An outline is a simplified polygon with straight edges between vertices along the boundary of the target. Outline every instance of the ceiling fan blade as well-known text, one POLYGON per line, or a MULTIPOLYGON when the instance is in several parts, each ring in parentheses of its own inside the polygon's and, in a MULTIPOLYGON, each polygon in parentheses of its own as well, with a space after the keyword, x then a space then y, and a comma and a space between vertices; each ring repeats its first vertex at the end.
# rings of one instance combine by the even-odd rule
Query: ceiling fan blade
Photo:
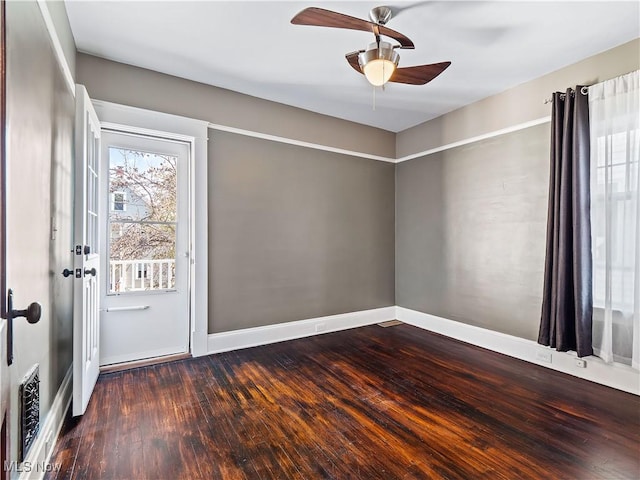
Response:
POLYGON ((350 66, 355 70, 360 73, 363 74, 359 62, 359 55, 362 51, 355 51, 345 55, 345 57, 350 66))
POLYGON ((409 49, 414 49, 414 44, 409 38, 398 32, 381 25, 354 17, 324 9, 315 7, 309 7, 300 12, 292 18, 291 23, 297 25, 303 25, 318 26, 366 31, 389 37, 399 42, 402 48, 409 49))
POLYGON ((418 85, 423 85, 429 82, 442 73, 452 62, 442 62, 440 63, 401 68, 397 68, 391 77, 389 81, 390 82, 418 85))

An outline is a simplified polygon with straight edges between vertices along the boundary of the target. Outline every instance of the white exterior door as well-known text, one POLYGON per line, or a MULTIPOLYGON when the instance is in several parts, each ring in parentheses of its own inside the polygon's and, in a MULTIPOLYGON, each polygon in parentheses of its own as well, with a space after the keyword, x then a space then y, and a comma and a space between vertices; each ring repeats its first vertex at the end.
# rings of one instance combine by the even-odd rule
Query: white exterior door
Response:
POLYGON ((102 268, 104 274, 101 278, 101 365, 110 365, 189 352, 189 280, 190 276, 189 179, 190 145, 183 142, 104 129, 102 136, 103 179, 101 186, 102 211, 104 220, 101 224, 102 249, 105 253, 102 268))
POLYGON ((99 227, 99 219, 100 129, 100 124, 85 88, 80 85, 76 85, 76 107, 75 194, 74 217, 74 289, 73 384, 73 416, 82 415, 85 411, 99 374, 99 301, 100 255, 98 231, 99 227))

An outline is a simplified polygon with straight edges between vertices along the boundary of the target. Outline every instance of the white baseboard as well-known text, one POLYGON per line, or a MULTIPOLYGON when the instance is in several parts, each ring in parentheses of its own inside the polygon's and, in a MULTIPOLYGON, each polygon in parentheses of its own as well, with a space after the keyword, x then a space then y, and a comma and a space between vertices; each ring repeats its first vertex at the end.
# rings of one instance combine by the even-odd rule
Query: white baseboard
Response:
POLYGON ((408 324, 487 349, 604 385, 640 396, 640 372, 628 366, 617 364, 606 364, 599 358, 594 356, 584 357, 586 368, 576 366, 576 352, 559 352, 554 349, 540 345, 533 341, 454 321, 402 307, 396 307, 396 318, 408 324), (543 360, 545 357, 551 362, 543 360))
POLYGON ((66 373, 38 435, 29 451, 27 456, 22 464, 20 469, 19 480, 41 480, 48 471, 52 471, 59 467, 49 463, 51 455, 55 445, 72 398, 72 365, 66 373))
POLYGON ((554 349, 540 345, 533 341, 401 307, 395 306, 309 319, 208 335, 208 354, 218 353, 257 346, 374 324, 388 320, 397 319, 405 323, 493 351, 633 394, 640 395, 640 372, 628 366, 617 364, 607 364, 595 356, 585 357, 586 369, 576 366, 576 352, 559 352, 554 349))
POLYGON ((208 334, 208 353, 216 353, 257 346, 289 340, 306 337, 318 334, 338 331, 377 323, 395 319, 396 307, 392 306, 380 308, 315 318, 272 325, 250 328, 227 332, 208 334))

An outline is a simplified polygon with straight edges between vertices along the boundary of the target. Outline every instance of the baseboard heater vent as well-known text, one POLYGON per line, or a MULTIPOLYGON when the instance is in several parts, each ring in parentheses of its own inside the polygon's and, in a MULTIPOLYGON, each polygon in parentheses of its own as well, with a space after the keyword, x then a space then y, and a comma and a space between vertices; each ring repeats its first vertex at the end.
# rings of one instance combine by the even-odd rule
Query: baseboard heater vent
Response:
POLYGON ((381 322, 377 324, 378 326, 386 328, 386 327, 390 327, 403 324, 403 322, 399 320, 391 320, 387 321, 381 322))
POLYGON ((40 427, 39 408, 40 393, 39 388, 39 366, 37 363, 24 378, 19 388, 20 406, 20 431, 19 454, 19 461, 23 462, 37 435, 40 427))

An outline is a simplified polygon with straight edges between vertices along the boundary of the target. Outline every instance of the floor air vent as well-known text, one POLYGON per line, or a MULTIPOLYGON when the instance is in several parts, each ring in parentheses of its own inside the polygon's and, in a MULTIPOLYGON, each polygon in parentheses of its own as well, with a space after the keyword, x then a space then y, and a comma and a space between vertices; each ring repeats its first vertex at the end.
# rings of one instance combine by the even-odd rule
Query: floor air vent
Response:
POLYGON ((39 431, 39 401, 40 397, 39 386, 39 365, 35 365, 25 377, 19 388, 20 404, 21 411, 20 414, 20 426, 19 461, 23 462, 39 431))
POLYGON ((400 325, 404 322, 397 320, 388 320, 390 321, 386 321, 378 323, 377 325, 381 327, 390 327, 398 325, 400 325))

